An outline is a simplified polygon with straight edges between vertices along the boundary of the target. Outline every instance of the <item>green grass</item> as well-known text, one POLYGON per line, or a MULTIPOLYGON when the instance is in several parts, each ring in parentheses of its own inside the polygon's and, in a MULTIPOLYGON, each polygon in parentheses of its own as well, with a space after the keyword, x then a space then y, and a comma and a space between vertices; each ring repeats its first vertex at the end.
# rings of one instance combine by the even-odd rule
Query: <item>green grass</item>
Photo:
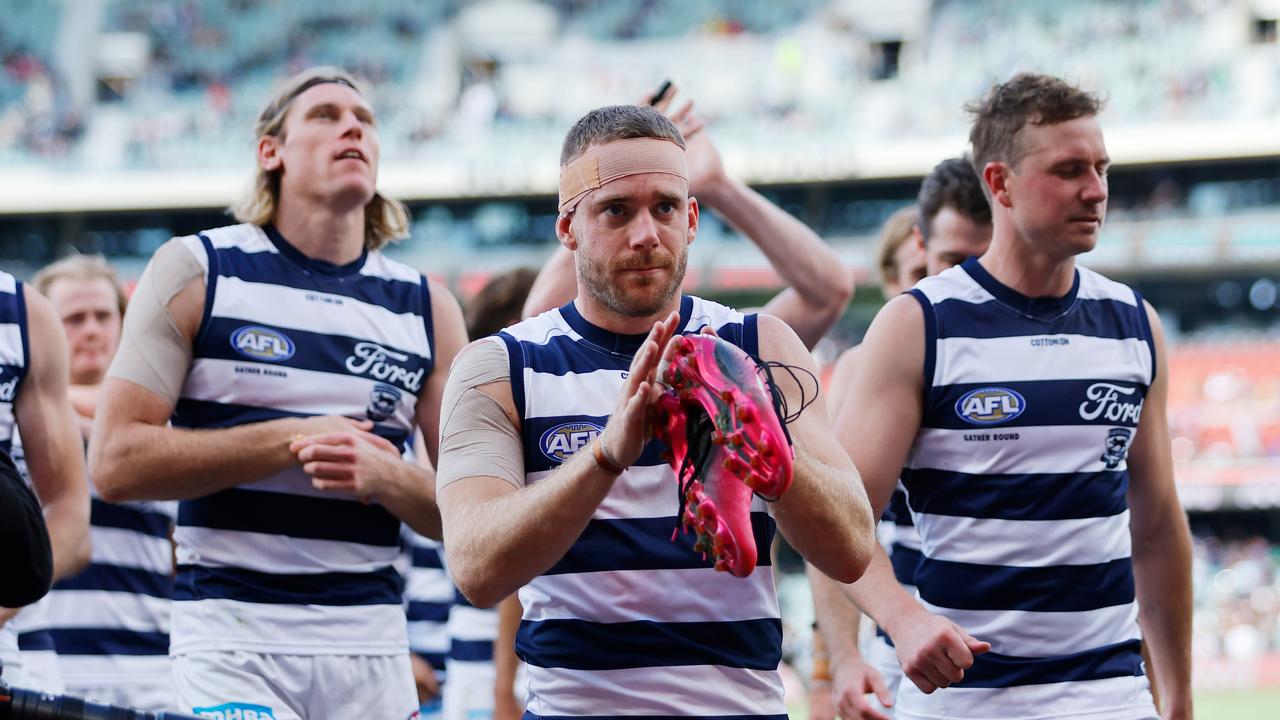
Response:
POLYGON ((1280 717, 1280 689, 1202 692, 1195 694, 1195 716, 1197 720, 1274 720, 1280 717))

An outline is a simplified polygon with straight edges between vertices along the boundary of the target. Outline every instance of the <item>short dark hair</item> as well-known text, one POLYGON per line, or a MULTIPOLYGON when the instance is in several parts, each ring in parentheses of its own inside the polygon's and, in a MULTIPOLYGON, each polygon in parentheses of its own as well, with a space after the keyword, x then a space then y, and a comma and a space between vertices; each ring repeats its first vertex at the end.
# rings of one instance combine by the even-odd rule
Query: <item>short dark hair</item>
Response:
POLYGON ((684 149, 685 145, 684 138, 673 122, 659 111, 647 106, 620 105, 602 107, 589 112, 577 121, 569 131, 563 143, 560 164, 565 165, 580 156, 592 145, 625 139, 649 137, 670 140, 684 149))
POLYGON ((965 105, 965 110, 975 118, 970 134, 974 167, 980 176, 987 163, 995 161, 1013 164, 1021 159, 1020 133, 1027 124, 1050 125, 1099 114, 1104 103, 1100 97, 1056 77, 1040 74, 1020 73, 1004 83, 995 85, 983 98, 965 105))
POLYGON ((525 302, 537 276, 537 271, 526 267, 520 267, 492 276, 482 289, 467 303, 466 321, 469 338, 476 339, 494 334, 520 319, 525 302))
POLYGON ((919 226, 924 242, 928 243, 932 234, 934 220, 944 207, 950 207, 979 226, 992 223, 991 208, 973 162, 966 156, 943 160, 923 179, 917 198, 919 213, 919 226))

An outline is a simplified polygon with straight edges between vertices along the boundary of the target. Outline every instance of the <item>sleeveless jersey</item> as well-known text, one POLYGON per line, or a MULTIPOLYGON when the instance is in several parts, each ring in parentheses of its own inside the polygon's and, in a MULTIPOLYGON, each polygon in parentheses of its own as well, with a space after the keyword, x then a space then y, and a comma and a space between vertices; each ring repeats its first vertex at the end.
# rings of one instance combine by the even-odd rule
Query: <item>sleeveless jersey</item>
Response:
POLYGON ((911 292, 923 307, 925 326, 925 399, 921 425, 902 476, 922 545, 916 576, 918 596, 927 610, 944 615, 992 646, 954 687, 925 695, 906 682, 899 693, 898 717, 1127 718, 1155 716, 1141 662, 1126 492, 1128 481, 1126 458, 1154 372, 1154 342, 1142 300, 1134 290, 1080 267, 1066 297, 1030 299, 997 282, 975 259, 918 283, 911 292))
POLYGON ((170 604, 173 592, 173 562, 170 538, 177 502, 146 502, 106 503, 91 484, 91 563, 83 572, 57 582, 49 596, 49 623, 65 682, 70 688, 124 685, 169 680, 169 634, 170 604))
POLYGON ((420 656, 432 666, 440 683, 445 681, 446 662, 450 644, 447 624, 456 591, 445 569, 443 547, 436 541, 423 537, 404 527, 403 533, 409 565, 406 571, 405 601, 410 651, 420 656))
MULTIPOLYGON (((527 718, 654 716, 671 717, 718 716, 783 719, 786 715, 778 666, 781 656, 781 622, 768 550, 775 528, 766 503, 756 498, 751 513, 761 563, 747 579, 719 572, 692 550, 693 536, 682 534, 672 543, 678 504, 675 473, 659 456, 665 447, 653 440, 633 466, 620 475, 578 539, 561 559, 520 591, 524 612, 516 644, 517 653, 527 664, 529 692, 527 718)), ((633 356, 645 337, 616 335, 588 323, 571 303, 513 326, 500 334, 510 357, 512 394, 520 414, 527 484, 536 484, 591 441, 609 421, 633 356)), ((751 355, 758 354, 756 317, 686 295, 680 305, 680 332, 692 333, 707 325, 751 355)))
MULTIPOLYGON (((20 387, 28 369, 29 350, 27 316, 23 286, 13 275, 0 270, 0 450, 12 456, 14 438, 16 434, 16 420, 14 407, 20 387)), ((0 660, 6 668, 17 668, 22 666, 18 643, 18 634, 12 621, 0 628, 0 660)), ((20 473, 26 478, 25 469, 19 464, 20 473)))
MULTIPOLYGON (((341 267, 306 257, 271 228, 245 224, 218 229, 180 239, 208 271, 204 316, 194 346, 194 359, 171 421, 176 428, 222 428, 286 417, 334 415, 375 421, 375 432, 404 449, 413 433, 416 402, 432 369, 431 309, 427 281, 416 271, 375 251, 341 267)), ((173 654, 202 650, 300 654, 385 655, 407 651, 402 579, 393 567, 399 551, 400 521, 378 504, 363 505, 355 496, 315 489, 300 466, 180 504, 176 532, 178 563, 171 635, 173 654)))

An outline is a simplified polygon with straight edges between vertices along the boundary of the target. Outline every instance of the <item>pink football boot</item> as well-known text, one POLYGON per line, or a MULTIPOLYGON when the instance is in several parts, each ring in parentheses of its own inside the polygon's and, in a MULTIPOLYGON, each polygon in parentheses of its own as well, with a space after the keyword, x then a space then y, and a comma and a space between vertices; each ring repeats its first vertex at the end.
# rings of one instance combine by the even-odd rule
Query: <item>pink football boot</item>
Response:
POLYGON ((712 334, 678 336, 672 360, 658 369, 659 379, 669 387, 652 410, 651 420, 654 435, 670 447, 670 454, 664 456, 676 471, 681 511, 679 520, 685 532, 696 533, 695 551, 712 554, 716 568, 742 578, 754 571, 758 555, 749 510, 753 493, 775 501, 792 483, 792 451, 769 388, 757 362, 738 347, 712 334))

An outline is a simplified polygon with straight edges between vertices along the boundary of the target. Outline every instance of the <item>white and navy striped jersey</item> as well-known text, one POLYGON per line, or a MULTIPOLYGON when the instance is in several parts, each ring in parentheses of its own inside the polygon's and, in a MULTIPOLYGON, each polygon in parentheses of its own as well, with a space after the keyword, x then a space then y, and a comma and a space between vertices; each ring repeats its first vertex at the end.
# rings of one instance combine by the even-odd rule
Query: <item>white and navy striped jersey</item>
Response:
MULTIPOLYGON (((519 592, 524 611, 515 649, 527 665, 529 692, 526 717, 719 716, 783 719, 786 715, 778 666, 781 656, 781 622, 768 550, 775 524, 764 501, 755 499, 751 513, 761 565, 746 579, 719 572, 692 550, 693 537, 682 534, 673 542, 678 503, 675 473, 659 456, 664 447, 655 440, 616 482, 568 553, 519 592)), ((540 482, 599 433, 613 411, 634 354, 645 337, 611 333, 588 323, 571 303, 511 327, 499 334, 510 355, 512 395, 520 412, 527 484, 540 482)), ((753 356, 758 353, 756 317, 687 295, 680 303, 680 331, 695 332, 706 325, 753 356)))
MULTIPOLYGON (((176 428, 222 428, 286 417, 334 415, 375 421, 374 431, 404 449, 414 430, 416 402, 433 367, 431 308, 427 281, 416 271, 373 251, 344 266, 309 259, 271 228, 245 224, 213 230, 180 239, 207 270, 205 311, 194 347, 194 359, 171 421, 176 428)), ((380 504, 363 505, 357 497, 315 489, 300 466, 180 505, 176 533, 178 564, 171 636, 172 654, 204 650, 240 650, 289 654, 399 654, 407 650, 402 578, 393 567, 399 550, 400 522, 380 504)))
MULTIPOLYGON (((915 591, 915 574, 921 558, 920 549, 920 540, 910 513, 906 491, 900 481, 892 493, 889 505, 882 515, 880 527, 888 532, 882 532, 882 543, 886 547, 896 580, 911 594, 915 591)), ((883 630, 877 626, 876 637, 892 646, 891 641, 883 630)))
POLYGON ((170 539, 177 502, 144 502, 108 503, 99 498, 91 484, 91 564, 81 573, 56 583, 49 596, 49 622, 67 687, 126 686, 169 679, 169 636, 170 604, 173 592, 173 560, 170 539))
POLYGON ((448 621, 456 590, 445 569, 443 548, 439 543, 404 528, 403 533, 409 564, 406 573, 405 599, 410 651, 420 656, 432 666, 440 683, 445 681, 446 663, 450 646, 448 621))
POLYGON ((902 476, 922 546, 916 576, 918 595, 926 609, 944 615, 992 646, 954 687, 926 695, 904 682, 898 698, 897 717, 1126 718, 1155 716, 1141 660, 1126 492, 1128 480, 1126 457, 1154 371, 1154 342, 1144 306, 1136 291, 1079 267, 1072 290, 1063 298, 1029 298, 997 282, 975 259, 918 283, 911 293, 923 307, 925 323, 925 398, 922 422, 902 476))
MULTIPOLYGON (((29 350, 26 307, 22 283, 8 273, 0 271, 0 450, 12 456, 14 438, 16 434, 16 420, 14 406, 28 367, 29 350)), ((6 668, 19 668, 22 663, 19 653, 18 635, 11 621, 0 628, 0 660, 6 668)), ((19 468, 25 478, 25 471, 20 464, 19 468)))

